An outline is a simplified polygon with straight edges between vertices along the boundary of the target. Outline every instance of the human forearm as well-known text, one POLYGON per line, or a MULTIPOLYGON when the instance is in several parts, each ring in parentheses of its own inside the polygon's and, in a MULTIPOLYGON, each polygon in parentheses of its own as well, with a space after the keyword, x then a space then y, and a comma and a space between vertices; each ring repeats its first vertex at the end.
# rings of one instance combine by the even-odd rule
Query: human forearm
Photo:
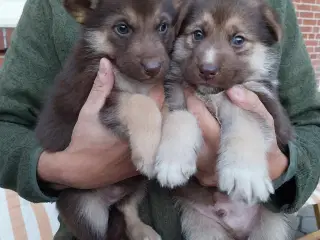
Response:
POLYGON ((32 202, 46 202, 53 201, 56 199, 47 195, 42 188, 41 182, 38 182, 36 171, 39 156, 41 152, 41 148, 37 144, 36 140, 32 131, 25 127, 17 124, 2 121, 0 124, 0 130, 1 134, 0 143, 0 185, 1 187, 10 189, 17 192, 22 197, 32 202))
POLYGON ((296 163, 294 167, 296 170, 287 176, 287 179, 283 179, 283 184, 276 190, 276 194, 272 198, 273 205, 277 208, 285 212, 292 213, 299 210, 312 194, 318 183, 320 174, 319 175, 320 163, 319 158, 320 154, 319 149, 320 140, 318 136, 320 136, 320 127, 315 125, 310 125, 308 126, 302 126, 296 127, 296 140, 290 143, 289 146, 290 162, 296 163))
POLYGON ((83 189, 88 189, 102 187, 107 185, 116 183, 136 174, 133 165, 130 160, 128 152, 128 146, 120 142, 115 144, 108 149, 98 152, 87 149, 79 151, 78 150, 74 151, 66 150, 61 152, 53 153, 42 152, 37 169, 39 177, 53 188, 57 190, 61 190, 68 187, 83 189), (92 159, 101 159, 101 164, 92 165, 92 159), (95 158, 95 154, 102 155, 100 157, 95 158))

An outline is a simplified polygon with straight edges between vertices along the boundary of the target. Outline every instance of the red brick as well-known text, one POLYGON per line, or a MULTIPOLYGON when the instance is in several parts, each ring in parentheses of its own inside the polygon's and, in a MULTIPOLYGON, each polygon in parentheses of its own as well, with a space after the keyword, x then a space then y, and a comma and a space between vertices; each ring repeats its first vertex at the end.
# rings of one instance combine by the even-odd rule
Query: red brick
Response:
POLYGON ((311 9, 313 11, 320 12, 320 5, 316 4, 318 5, 313 5, 311 9))
POLYGON ((314 15, 316 15, 312 12, 299 12, 299 16, 297 17, 304 18, 314 18, 314 15))
MULTIPOLYGON (((6 28, 6 36, 7 48, 10 45, 12 33, 14 29, 12 28, 6 28)), ((2 28, 0 28, 0 49, 4 49, 4 44, 3 33, 2 28)))
POLYGON ((317 54, 315 53, 311 53, 310 56, 311 59, 317 59, 317 54))
POLYGON ((315 66, 320 66, 320 59, 316 59, 318 60, 312 60, 312 64, 315 66))
MULTIPOLYGON (((315 17, 316 19, 320 19, 320 13, 319 12, 315 12, 315 17)), ((320 4, 320 3, 319 2, 319 4, 320 4)))
POLYGON ((314 50, 315 48, 311 46, 307 46, 307 51, 310 53, 314 52, 314 50))
POLYGON ((8 28, 6 29, 7 41, 8 45, 10 45, 11 37, 14 29, 12 28, 8 28))
POLYGON ((313 28, 310 26, 302 26, 301 28, 301 32, 305 33, 309 33, 312 32, 313 28))
POLYGON ((3 49, 4 49, 4 47, 3 34, 1 28, 0 29, 0 50, 3 49))
POLYGON ((317 25, 317 20, 313 19, 312 20, 310 19, 304 19, 303 21, 303 25, 309 25, 313 26, 317 25))
POLYGON ((314 40, 306 40, 305 43, 307 46, 317 46, 318 45, 318 41, 314 40))
POLYGON ((306 4, 309 3, 313 4, 316 3, 316 0, 302 0, 302 2, 306 4))
POLYGON ((308 34, 308 39, 315 39, 315 34, 308 34))
POLYGON ((306 11, 310 11, 311 9, 311 5, 301 4, 299 4, 296 6, 297 10, 306 11))

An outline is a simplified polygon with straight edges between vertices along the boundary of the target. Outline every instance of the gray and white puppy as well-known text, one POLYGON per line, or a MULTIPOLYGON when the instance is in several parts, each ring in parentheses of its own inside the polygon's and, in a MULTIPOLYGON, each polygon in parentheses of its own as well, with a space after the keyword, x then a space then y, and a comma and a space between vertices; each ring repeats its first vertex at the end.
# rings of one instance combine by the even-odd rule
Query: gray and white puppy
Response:
POLYGON ((287 227, 284 215, 272 213, 259 204, 268 200, 274 189, 268 170, 267 155, 276 139, 280 149, 285 149, 288 142, 293 136, 290 122, 278 99, 278 76, 279 54, 274 45, 280 42, 282 30, 276 14, 263 0, 194 0, 190 6, 174 47, 170 72, 165 83, 166 98, 170 112, 164 119, 162 137, 157 157, 157 178, 162 185, 175 187, 180 185, 186 185, 176 191, 182 211, 182 228, 188 240, 229 239, 279 240, 286 239, 287 227), (194 116, 187 111, 183 85, 188 85, 196 89, 199 96, 218 120, 221 126, 220 146, 217 163, 218 181, 218 188, 205 188, 192 181, 187 184, 190 174, 195 172, 197 155, 203 143, 201 131, 194 116), (255 92, 274 119, 275 133, 270 125, 262 117, 238 107, 230 101, 224 91, 237 84, 255 92))

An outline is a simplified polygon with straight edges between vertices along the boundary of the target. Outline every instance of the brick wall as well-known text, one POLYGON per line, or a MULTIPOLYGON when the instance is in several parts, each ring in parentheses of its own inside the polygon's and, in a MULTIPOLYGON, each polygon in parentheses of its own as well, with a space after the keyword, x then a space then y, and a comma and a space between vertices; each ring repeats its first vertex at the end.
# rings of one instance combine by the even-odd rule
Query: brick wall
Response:
POLYGON ((5 30, 0 28, 0 68, 2 64, 4 59, 4 51, 7 46, 10 45, 11 34, 12 34, 13 29, 8 28, 6 29, 5 30))
MULTIPOLYGON (((296 8, 296 11, 300 27, 304 37, 306 45, 316 73, 316 78, 320 84, 320 0, 292 0, 296 8)), ((3 34, 2 30, 0 28, 0 67, 3 61, 3 55, 1 51, 4 47, 3 34)), ((6 38, 8 45, 10 42, 10 37, 13 29, 7 29, 6 38)))
POLYGON ((318 82, 320 82, 320 0, 292 0, 296 8, 296 12, 301 30, 304 36, 305 42, 313 65, 315 70, 318 82))

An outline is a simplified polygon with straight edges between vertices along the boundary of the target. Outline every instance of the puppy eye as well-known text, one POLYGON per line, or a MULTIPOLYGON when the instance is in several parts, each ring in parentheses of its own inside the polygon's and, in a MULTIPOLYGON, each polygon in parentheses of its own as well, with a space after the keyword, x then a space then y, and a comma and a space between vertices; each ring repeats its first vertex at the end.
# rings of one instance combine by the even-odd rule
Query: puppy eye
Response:
POLYGON ((124 23, 120 23, 116 25, 115 28, 114 27, 116 33, 122 36, 127 35, 130 33, 130 29, 128 25, 124 23))
POLYGON ((163 23, 162 22, 158 28, 158 31, 163 34, 164 33, 166 33, 168 29, 168 24, 164 22, 163 23))
POLYGON ((242 47, 245 42, 245 38, 243 36, 239 35, 235 35, 231 40, 231 45, 235 47, 242 47))
POLYGON ((200 41, 204 39, 204 35, 203 31, 199 30, 197 30, 193 33, 193 37, 195 41, 200 41))

